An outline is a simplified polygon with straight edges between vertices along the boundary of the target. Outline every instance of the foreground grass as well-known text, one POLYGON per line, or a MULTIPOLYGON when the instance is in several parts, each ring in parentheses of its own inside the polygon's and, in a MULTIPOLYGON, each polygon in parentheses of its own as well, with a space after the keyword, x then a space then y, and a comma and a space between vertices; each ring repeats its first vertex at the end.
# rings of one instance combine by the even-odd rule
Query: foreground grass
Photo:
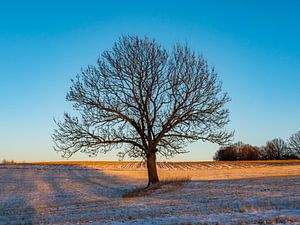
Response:
POLYGON ((155 192, 155 191, 160 190, 160 192, 168 192, 175 191, 179 189, 185 184, 191 181, 191 178, 189 177, 181 177, 179 178, 165 179, 160 181, 160 182, 149 186, 135 189, 130 191, 122 196, 124 198, 131 198, 138 197, 149 196, 155 192))
POLYGON ((257 170, 261 178, 241 179, 205 180, 207 171, 218 172, 215 178, 225 173, 237 177, 236 168, 229 163, 222 166, 211 167, 211 163, 202 167, 178 167, 171 169, 159 169, 161 180, 164 175, 167 179, 157 186, 144 189, 148 181, 136 173, 145 172, 145 168, 131 168, 126 169, 119 164, 109 168, 102 166, 60 165, 39 165, 35 164, 0 166, 0 224, 123 224, 271 224, 300 224, 300 166, 293 164, 287 164, 251 167, 243 164, 239 165, 240 176, 244 177, 249 173, 258 177, 257 170), (298 176, 291 176, 263 177, 270 170, 279 174, 291 171, 298 172, 298 176), (192 175, 191 180, 185 178, 185 173, 192 175), (127 174, 138 177, 133 179, 127 174), (170 177, 165 174, 171 172, 170 177), (175 176, 177 180, 172 179, 175 176))

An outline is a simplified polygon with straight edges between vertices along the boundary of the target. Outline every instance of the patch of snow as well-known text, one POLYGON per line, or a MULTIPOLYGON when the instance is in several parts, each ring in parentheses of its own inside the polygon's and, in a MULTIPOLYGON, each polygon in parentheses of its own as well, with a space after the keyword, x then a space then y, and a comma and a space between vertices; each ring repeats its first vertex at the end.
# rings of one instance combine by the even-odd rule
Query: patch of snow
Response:
MULTIPOLYGON (((131 198, 122 198, 123 194, 138 187, 145 185, 144 180, 123 179, 119 176, 115 176, 103 172, 101 167, 94 166, 86 167, 78 165, 22 165, 8 166, 0 165, 0 225, 5 224, 114 224, 178 224, 182 223, 233 224, 243 223, 250 224, 300 224, 300 176, 273 178, 234 180, 193 181, 171 189, 167 191, 158 190, 147 196, 131 198)), ((177 171, 195 168, 206 169, 214 165, 199 166, 190 164, 186 166, 180 165, 182 169, 177 168, 177 171)), ((176 167, 174 164, 170 165, 166 163, 160 166, 169 169, 176 167)), ((121 168, 133 169, 133 165, 127 166, 123 164, 121 168)), ((224 164, 219 169, 233 166, 224 164)))

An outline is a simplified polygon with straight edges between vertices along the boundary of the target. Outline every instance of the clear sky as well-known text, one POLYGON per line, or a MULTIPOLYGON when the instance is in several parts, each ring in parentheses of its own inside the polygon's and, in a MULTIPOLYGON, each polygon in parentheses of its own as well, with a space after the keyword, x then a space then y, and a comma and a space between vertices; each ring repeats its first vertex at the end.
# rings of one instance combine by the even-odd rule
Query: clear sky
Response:
MULTIPOLYGON (((235 130, 235 140, 260 146, 272 138, 279 137, 285 139, 300 129, 300 1, 294 0, 222 1, 92 1, 2 1, 0 9, 0 159, 20 161, 32 161, 61 160, 60 156, 52 148, 51 135, 55 126, 53 117, 61 119, 64 111, 70 111, 71 105, 65 101, 65 96, 70 86, 70 80, 83 68, 90 64, 95 64, 97 57, 105 50, 109 49, 120 35, 145 35, 156 40, 168 48, 176 42, 187 42, 194 50, 203 54, 210 64, 215 66, 216 70, 223 81, 223 87, 229 94, 232 100, 228 106, 231 112, 229 130, 235 130)), ((175 157, 173 160, 211 160, 218 146, 205 143, 196 143, 189 146, 190 153, 175 157)), ((117 159, 115 151, 107 155, 98 155, 97 160, 117 159)), ((84 155, 79 153, 73 159, 89 159, 84 155)))

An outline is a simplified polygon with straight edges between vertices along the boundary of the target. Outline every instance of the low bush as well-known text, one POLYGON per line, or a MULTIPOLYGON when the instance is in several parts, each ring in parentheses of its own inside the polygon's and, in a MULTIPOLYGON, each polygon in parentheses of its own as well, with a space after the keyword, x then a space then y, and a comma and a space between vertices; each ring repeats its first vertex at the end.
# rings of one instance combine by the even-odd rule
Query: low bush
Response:
POLYGON ((151 185, 147 187, 142 188, 138 188, 131 191, 123 195, 122 197, 125 198, 141 197, 150 195, 157 191, 164 192, 168 192, 176 190, 184 184, 191 181, 191 178, 189 177, 183 177, 181 178, 177 178, 167 179, 163 180, 156 184, 151 185))

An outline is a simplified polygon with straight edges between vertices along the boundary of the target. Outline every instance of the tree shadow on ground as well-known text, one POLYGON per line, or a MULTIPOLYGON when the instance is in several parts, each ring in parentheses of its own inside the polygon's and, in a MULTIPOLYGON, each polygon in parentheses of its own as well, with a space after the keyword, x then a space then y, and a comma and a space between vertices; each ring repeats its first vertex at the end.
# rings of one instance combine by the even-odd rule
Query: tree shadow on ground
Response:
MULTIPOLYGON (((96 169, 84 166, 74 165, 61 166, 53 165, 24 165, 20 166, 11 166, 7 169, 1 171, 0 184, 0 224, 7 224, 7 221, 16 221, 12 224, 29 224, 44 221, 56 221, 64 223, 65 221, 63 210, 76 214, 77 208, 89 206, 84 210, 88 213, 98 210, 97 206, 109 205, 110 202, 117 202, 121 197, 126 192, 137 187, 128 180, 123 178, 105 173, 100 169, 96 169), (6 188, 2 187, 6 184, 6 188)), ((69 218, 73 215, 65 215, 69 218)))
POLYGON ((84 224, 92 222, 99 224, 108 224, 113 222, 142 224, 148 221, 163 221, 166 217, 170 223, 189 222, 185 220, 190 217, 192 222, 207 216, 223 214, 229 216, 231 212, 239 214, 241 209, 252 210, 248 205, 254 205, 259 208, 271 210, 282 210, 273 204, 281 203, 284 209, 296 208, 299 201, 299 177, 281 179, 273 178, 263 179, 223 180, 215 181, 199 180, 186 183, 172 191, 161 189, 156 190, 152 193, 132 198, 120 198, 127 192, 137 188, 137 182, 143 188, 146 184, 145 180, 138 182, 119 176, 111 175, 100 169, 94 169, 90 167, 77 165, 57 166, 46 165, 42 166, 24 166, 18 169, 16 165, 7 170, 0 171, 0 224, 7 224, 6 221, 14 221, 13 224, 73 224, 77 223, 84 224), (282 185, 289 182, 289 186, 285 187, 287 192, 293 193, 293 198, 289 198, 289 194, 282 191, 282 185), (283 196, 285 200, 280 200, 283 196))
POLYGON ((24 189, 26 189, 30 192, 35 189, 35 184, 26 178, 31 175, 30 171, 25 171, 18 169, 13 169, 13 165, 7 169, 1 171, 0 182, 0 225, 5 224, 34 224, 34 220, 36 213, 35 208, 31 204, 30 197, 24 193, 24 189))

